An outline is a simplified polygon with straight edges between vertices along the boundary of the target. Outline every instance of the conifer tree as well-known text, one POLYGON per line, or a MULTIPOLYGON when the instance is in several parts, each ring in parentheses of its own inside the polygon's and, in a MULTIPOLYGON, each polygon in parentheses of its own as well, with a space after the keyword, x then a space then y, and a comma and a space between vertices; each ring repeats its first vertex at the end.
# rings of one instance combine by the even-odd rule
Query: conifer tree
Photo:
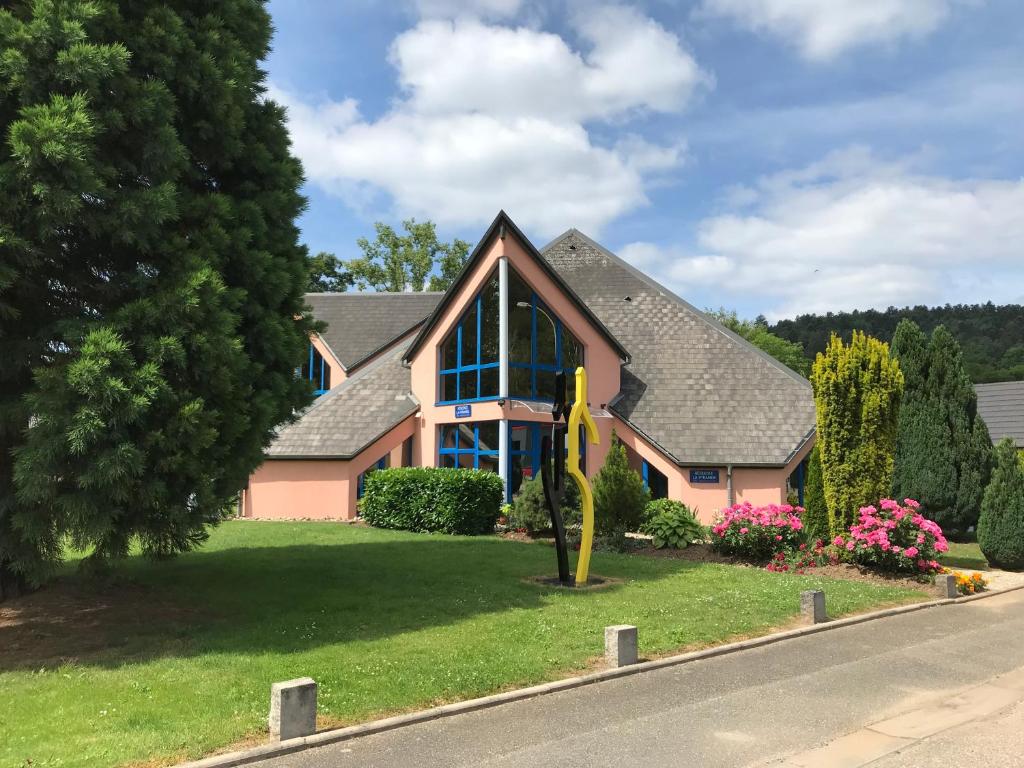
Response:
POLYGON ((985 490, 978 527, 978 544, 991 566, 1012 570, 1024 570, 1024 472, 1012 440, 1007 438, 1000 442, 995 451, 995 465, 990 483, 985 490))
POLYGON ((595 512, 595 531, 602 536, 622 535, 627 531, 637 531, 642 523, 645 507, 650 498, 649 490, 644 487, 643 480, 639 473, 630 468, 625 447, 612 432, 612 441, 603 466, 595 476, 592 484, 595 512))
POLYGON ((824 494, 828 508, 831 535, 845 531, 851 524, 859 508, 876 502, 891 490, 898 410, 903 389, 903 376, 897 363, 890 357, 888 345, 861 332, 854 332, 849 346, 834 334, 824 354, 819 354, 812 368, 811 378, 816 404, 817 442, 820 454, 824 494))
POLYGON ((812 541, 819 539, 828 542, 830 531, 828 509, 824 494, 819 448, 815 445, 808 459, 807 478, 805 489, 805 511, 803 517, 803 522, 808 536, 812 541))
POLYGON ((233 0, 141 2, 25 0, 0 9, 0 305, 0 582, 7 587, 38 583, 59 558, 64 539, 95 547, 94 563, 125 554, 133 539, 152 555, 169 555, 196 545, 259 463, 272 429, 306 401, 309 391, 293 373, 307 345, 301 298, 309 274, 294 221, 303 208, 300 164, 291 156, 282 108, 266 99, 261 61, 269 50, 271 23, 262 3, 233 0))
POLYGON ((905 319, 900 322, 893 340, 893 355, 899 360, 906 384, 900 415, 894 472, 893 495, 899 499, 910 497, 921 502, 926 512, 951 536, 962 535, 977 522, 983 491, 989 475, 991 448, 987 429, 977 413, 977 397, 966 372, 958 343, 943 326, 936 327, 929 340, 912 321, 905 319))

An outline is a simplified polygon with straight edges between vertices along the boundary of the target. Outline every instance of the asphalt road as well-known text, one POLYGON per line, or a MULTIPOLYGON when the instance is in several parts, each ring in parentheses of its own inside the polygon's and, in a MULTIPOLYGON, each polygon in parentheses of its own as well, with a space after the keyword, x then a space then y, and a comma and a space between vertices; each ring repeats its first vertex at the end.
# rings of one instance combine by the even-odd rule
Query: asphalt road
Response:
MULTIPOLYGON (((934 608, 789 640, 773 645, 651 672, 356 739, 262 762, 261 768, 307 768, 473 766, 520 768, 549 765, 561 768, 615 766, 725 766, 802 765, 800 755, 874 723, 954 697, 968 689, 1024 667, 1024 590, 977 601, 934 608)), ((1024 709, 1019 705, 991 712, 978 722, 941 731, 880 759, 883 768, 917 765, 1000 766, 1024 765, 1024 709), (1001 739, 986 751, 986 739, 1001 739)))

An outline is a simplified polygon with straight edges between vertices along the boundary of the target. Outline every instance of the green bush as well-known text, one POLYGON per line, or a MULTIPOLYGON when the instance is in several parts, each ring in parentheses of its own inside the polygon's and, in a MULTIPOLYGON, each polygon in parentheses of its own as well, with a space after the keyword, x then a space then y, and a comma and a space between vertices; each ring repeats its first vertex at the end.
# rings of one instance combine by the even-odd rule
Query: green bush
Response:
POLYGON ((613 433, 611 446, 603 467, 595 476, 592 484, 595 509, 595 530, 598 536, 610 536, 639 529, 643 521, 644 511, 650 496, 640 475, 629 467, 624 445, 619 442, 613 433))
POLYGON ((705 539, 707 535, 706 529, 699 522, 692 511, 685 505, 678 501, 667 499, 659 499, 649 502, 646 506, 645 515, 647 520, 642 527, 642 532, 652 536, 654 547, 660 549, 665 547, 679 549, 705 539))
POLYGON ((828 509, 825 498, 822 477, 822 471, 819 450, 816 445, 812 450, 808 461, 805 491, 805 509, 802 519, 809 541, 813 544, 817 539, 827 543, 831 540, 828 509))
POLYGON ((382 528, 475 535, 491 533, 499 516, 503 498, 503 484, 499 476, 493 473, 473 470, 423 467, 382 469, 367 475, 360 508, 363 518, 371 525, 382 528))
POLYGON ((979 545, 988 562, 993 566, 1010 570, 1024 570, 1024 475, 1012 439, 1006 438, 996 448, 996 465, 990 482, 984 493, 977 535, 979 545))
MULTIPOLYGON (((523 482, 519 492, 513 502, 509 521, 512 528, 526 530, 529 534, 534 535, 552 532, 552 527, 550 515, 546 505, 541 477, 537 477, 523 482)), ((568 527, 580 524, 581 516, 578 493, 574 480, 566 477, 566 487, 561 498, 560 507, 564 524, 568 527)))

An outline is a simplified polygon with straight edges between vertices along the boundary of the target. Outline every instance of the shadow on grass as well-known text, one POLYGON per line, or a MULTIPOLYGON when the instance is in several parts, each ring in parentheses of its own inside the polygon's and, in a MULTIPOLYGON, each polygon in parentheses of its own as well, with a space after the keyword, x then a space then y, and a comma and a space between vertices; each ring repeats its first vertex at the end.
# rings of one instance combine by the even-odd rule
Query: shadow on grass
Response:
MULTIPOLYGON (((555 552, 545 545, 513 543, 492 538, 469 539, 374 532, 333 544, 268 545, 200 550, 163 563, 133 557, 119 569, 117 582, 104 588, 91 588, 74 575, 65 576, 44 590, 0 605, 0 671, 53 666, 68 661, 108 668, 153 658, 218 653, 297 652, 327 644, 360 642, 457 622, 475 615, 539 607, 552 600, 592 600, 622 587, 614 584, 599 591, 570 591, 524 583, 526 578, 555 572, 555 552)), ((635 580, 651 580, 699 566, 681 562, 646 562, 641 558, 601 557, 602 574, 635 580)))

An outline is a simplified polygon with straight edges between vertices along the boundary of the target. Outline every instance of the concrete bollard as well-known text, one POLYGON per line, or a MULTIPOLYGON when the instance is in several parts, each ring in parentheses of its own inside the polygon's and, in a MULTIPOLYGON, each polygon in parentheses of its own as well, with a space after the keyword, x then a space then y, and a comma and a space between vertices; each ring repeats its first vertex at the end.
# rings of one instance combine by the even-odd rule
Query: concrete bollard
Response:
POLYGON ((638 642, 637 627, 630 625, 614 625, 605 628, 605 658, 610 667, 621 667, 637 663, 638 659, 638 642))
POLYGON ((955 598, 959 597, 959 593, 957 587, 956 577, 952 574, 940 574, 937 579, 937 584, 941 596, 945 598, 955 598))
POLYGON ((801 592, 801 614, 812 624, 822 623, 827 621, 825 598, 825 593, 820 590, 809 590, 801 592))
POLYGON ((317 685, 312 678, 306 677, 272 684, 271 690, 271 704, 269 718, 270 739, 282 741, 315 734, 316 724, 317 685))

